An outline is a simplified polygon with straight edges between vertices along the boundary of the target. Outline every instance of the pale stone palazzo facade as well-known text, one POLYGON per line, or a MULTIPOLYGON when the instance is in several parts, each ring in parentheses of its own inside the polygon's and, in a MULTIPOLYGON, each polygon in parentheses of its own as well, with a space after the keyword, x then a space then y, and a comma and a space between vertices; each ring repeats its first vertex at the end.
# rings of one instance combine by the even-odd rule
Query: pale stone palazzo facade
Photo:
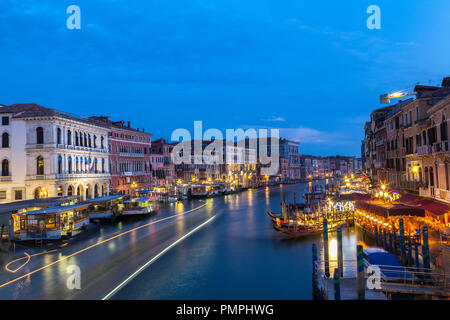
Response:
POLYGON ((79 195, 82 200, 109 194, 110 182, 108 147, 108 134, 110 129, 100 123, 94 121, 40 106, 35 104, 15 104, 15 105, 0 107, 2 143, 0 150, 0 161, 2 161, 2 170, 0 180, 0 202, 5 202, 47 197, 74 195, 79 195))

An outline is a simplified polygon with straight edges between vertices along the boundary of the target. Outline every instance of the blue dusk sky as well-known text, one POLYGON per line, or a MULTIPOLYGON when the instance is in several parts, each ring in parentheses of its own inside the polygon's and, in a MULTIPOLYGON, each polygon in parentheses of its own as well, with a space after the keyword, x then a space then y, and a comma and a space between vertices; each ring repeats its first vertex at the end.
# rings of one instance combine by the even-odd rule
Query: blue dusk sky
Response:
POLYGON ((0 104, 32 102, 85 116, 96 115, 110 115, 112 120, 130 120, 133 127, 144 128, 156 138, 169 138, 175 128, 186 128, 193 131, 193 120, 203 120, 203 128, 280 128, 282 136, 301 141, 301 153, 321 155, 359 155, 364 123, 373 109, 380 107, 379 94, 412 88, 416 82, 433 85, 440 83, 442 77, 450 75, 450 0, 323 1, 280 0, 84 0, 59 1, 29 0, 0 0, 0 104), (66 27, 67 7, 76 3, 81 9, 81 30, 70 30, 66 27), (377 4, 381 10, 381 30, 369 30, 366 26, 367 6, 377 4))

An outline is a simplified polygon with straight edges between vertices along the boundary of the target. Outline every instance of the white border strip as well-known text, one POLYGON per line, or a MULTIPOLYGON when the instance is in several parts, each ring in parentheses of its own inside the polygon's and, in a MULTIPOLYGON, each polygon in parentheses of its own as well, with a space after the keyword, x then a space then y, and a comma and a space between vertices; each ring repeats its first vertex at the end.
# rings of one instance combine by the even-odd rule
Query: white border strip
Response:
POLYGON ((122 288, 140 273, 154 262, 164 254, 172 248, 203 227, 212 221, 216 216, 212 216, 212 217, 181 237, 164 249, 151 259, 138 269, 121 283, 104 297, 102 300, 108 300, 122 288))

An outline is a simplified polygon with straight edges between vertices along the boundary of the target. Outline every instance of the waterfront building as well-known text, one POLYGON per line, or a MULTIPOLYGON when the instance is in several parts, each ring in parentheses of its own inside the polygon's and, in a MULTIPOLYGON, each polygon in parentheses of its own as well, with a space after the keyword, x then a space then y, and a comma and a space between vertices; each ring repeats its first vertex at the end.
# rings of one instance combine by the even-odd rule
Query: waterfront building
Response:
POLYGON ((167 143, 165 139, 161 138, 152 142, 151 153, 151 166, 152 170, 153 182, 154 186, 163 187, 167 187, 171 185, 176 182, 175 167, 172 160, 171 155, 174 145, 175 144, 167 143))
POLYGON ((284 158, 280 158, 280 166, 281 182, 284 183, 289 182, 290 178, 289 171, 289 163, 288 159, 284 158))
POLYGON ((279 152, 280 158, 288 159, 288 179, 292 182, 300 180, 300 165, 299 142, 282 138, 279 141, 279 152))
POLYGON ((447 164, 449 156, 448 143, 448 125, 447 121, 448 111, 448 101, 450 94, 450 76, 443 79, 441 86, 430 86, 416 85, 414 89, 416 99, 411 98, 405 101, 400 101, 394 105, 375 110, 371 115, 371 121, 365 124, 365 138, 363 143, 364 155, 364 171, 377 183, 386 183, 392 187, 404 190, 443 201, 450 202, 448 184, 448 169, 447 164))
POLYGON ((48 197, 79 195, 81 199, 91 198, 109 194, 110 184, 108 149, 108 139, 109 127, 90 119, 48 108, 32 103, 25 103, 0 107, 2 143, 0 153, 2 168, 0 183, 0 201, 5 202, 48 197))
POLYGON ((94 116, 89 118, 106 126, 110 129, 108 145, 111 177, 111 192, 117 194, 135 195, 138 190, 148 190, 152 188, 150 156, 151 140, 152 134, 145 132, 145 128, 139 129, 133 129, 129 120, 125 125, 125 121, 112 121, 106 116, 94 116))
POLYGON ((195 154, 195 141, 191 140, 191 152, 188 158, 188 160, 181 164, 176 164, 174 166, 177 178, 177 182, 181 182, 185 184, 189 183, 210 182, 219 181, 221 174, 221 165, 217 154, 208 154, 204 153, 205 148, 213 141, 209 140, 203 140, 199 142, 201 145, 202 154, 195 154))
MULTIPOLYGON (((430 120, 431 127, 427 130, 426 138, 428 138, 426 147, 422 147, 422 151, 420 155, 422 162, 423 171, 425 175, 424 185, 419 188, 420 195, 434 198, 446 202, 450 202, 450 192, 449 169, 450 153, 448 135, 448 116, 450 113, 450 94, 445 98, 426 111, 430 120)), ((423 139, 424 134, 420 135, 423 139)))

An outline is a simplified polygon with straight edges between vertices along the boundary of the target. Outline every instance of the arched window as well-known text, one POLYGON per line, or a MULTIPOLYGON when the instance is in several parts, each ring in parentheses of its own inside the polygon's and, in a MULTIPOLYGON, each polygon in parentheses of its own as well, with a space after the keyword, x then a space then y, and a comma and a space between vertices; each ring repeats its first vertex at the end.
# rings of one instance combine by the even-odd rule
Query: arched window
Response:
POLYGON ((447 120, 445 115, 443 112, 442 119, 440 126, 440 129, 441 141, 447 141, 448 139, 448 135, 447 120))
POLYGON ((36 162, 37 160, 37 175, 44 175, 44 158, 42 156, 38 156, 36 162))
POLYGON ((95 134, 93 137, 93 142, 94 148, 97 148, 97 137, 95 134))
POLYGON ((104 138, 102 135, 101 140, 101 149, 104 149, 104 138))
POLYGON ((79 141, 78 132, 75 132, 75 145, 78 146, 79 146, 79 141))
POLYGON ((9 176, 9 161, 6 159, 5 158, 2 162, 2 176, 9 176))
POLYGON ((91 140, 91 136, 92 135, 88 134, 88 147, 91 148, 92 146, 91 140))
POLYGON ((72 145, 72 134, 70 130, 68 130, 67 137, 67 143, 68 145, 72 145))
POLYGON ((94 161, 94 173, 98 173, 97 158, 95 158, 94 161))
POLYGON ((102 173, 105 173, 105 159, 102 159, 102 173))
POLYGON ((9 148, 9 134, 6 132, 5 131, 2 135, 2 148, 9 148))
POLYGON ((71 184, 68 188, 67 193, 68 196, 72 196, 74 191, 73 187, 71 184))
POLYGON ((72 172, 72 158, 70 155, 68 158, 68 173, 71 174, 72 172))
POLYGON ((430 182, 430 186, 434 187, 434 172, 433 167, 429 167, 430 182))
POLYGON ((58 157, 58 174, 62 174, 62 158, 60 154, 58 157))
POLYGON ((61 144, 61 129, 59 128, 57 128, 57 144, 61 144))
POLYGON ((75 159, 76 165, 75 170, 77 174, 79 171, 79 160, 77 156, 75 159))
POLYGON ((44 131, 42 127, 38 127, 36 130, 36 143, 39 144, 44 144, 44 131))
POLYGON ((87 147, 88 145, 87 140, 87 136, 84 132, 84 141, 83 146, 87 147))

